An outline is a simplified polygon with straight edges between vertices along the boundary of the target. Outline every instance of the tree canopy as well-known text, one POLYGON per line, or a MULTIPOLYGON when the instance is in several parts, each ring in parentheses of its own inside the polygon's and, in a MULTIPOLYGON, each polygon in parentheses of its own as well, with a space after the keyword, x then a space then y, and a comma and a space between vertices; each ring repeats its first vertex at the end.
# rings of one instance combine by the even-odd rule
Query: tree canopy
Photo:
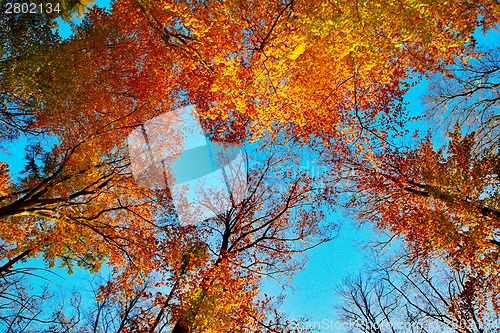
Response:
MULTIPOLYGON (((282 280, 303 267, 305 251, 332 239, 339 226, 328 214, 335 209, 352 209, 357 220, 401 238, 418 269, 411 281, 426 284, 440 298, 429 277, 435 260, 444 260, 452 272, 444 280, 458 287, 447 295, 452 298, 471 289, 478 295, 471 314, 500 310, 495 296, 500 292, 499 266, 500 232, 498 109, 498 50, 483 51, 476 47, 475 32, 496 29, 500 19, 500 6, 496 0, 311 1, 291 0, 177 1, 115 0, 108 9, 87 6, 89 1, 61 1, 60 18, 70 21, 74 14, 86 14, 69 38, 61 39, 54 29, 57 16, 17 13, 0 16, 0 148, 7 147, 18 138, 26 139, 25 170, 19 175, 10 175, 8 162, 0 162, 0 251, 3 298, 12 300, 0 309, 3 325, 12 331, 51 329, 96 332, 293 332, 285 317, 277 311, 272 299, 259 293, 263 277, 282 280), (213 218, 201 219, 194 214, 189 224, 182 224, 170 188, 144 188, 133 176, 128 138, 133 131, 145 132, 145 122, 194 104, 208 141, 258 149, 245 155, 246 194, 236 201, 234 188, 229 190, 230 204, 213 218), (29 298, 23 285, 26 275, 18 265, 29 258, 42 258, 48 268, 59 266, 71 272, 77 264, 93 273, 109 269, 110 280, 95 287, 95 307, 84 320, 61 310, 42 318, 37 311, 48 294, 29 298), (413 123, 404 102, 405 94, 424 77, 432 80, 427 109, 418 112, 431 120, 446 117, 448 143, 436 148, 432 132, 423 138, 416 134, 409 145, 402 147, 395 139, 406 136, 413 123), (313 151, 329 170, 313 176, 297 167, 304 151, 313 151)), ((347 283, 350 306, 367 295, 363 278, 347 283)), ((388 298, 377 291, 388 287, 406 294, 388 279, 373 288, 379 302, 388 298)), ((169 136, 171 153, 178 156, 187 143, 169 136)), ((443 317, 451 309, 439 304, 443 317)), ((391 304, 378 309, 392 311, 391 304)), ((371 303, 357 309, 365 312, 371 303)))

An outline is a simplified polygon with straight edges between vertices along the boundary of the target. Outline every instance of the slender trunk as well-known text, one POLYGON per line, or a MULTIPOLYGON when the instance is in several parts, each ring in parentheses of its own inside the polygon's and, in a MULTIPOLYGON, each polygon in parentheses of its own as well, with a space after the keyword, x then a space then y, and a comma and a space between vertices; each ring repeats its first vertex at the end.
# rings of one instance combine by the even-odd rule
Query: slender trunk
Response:
MULTIPOLYGON (((171 333, 190 333, 191 327, 194 320, 196 316, 199 311, 203 301, 206 296, 209 289, 215 279, 214 277, 205 276, 202 280, 199 285, 202 289, 200 299, 185 312, 177 321, 171 333)), ((229 246, 229 239, 231 231, 227 223, 226 229, 222 238, 222 241, 219 253, 216 261, 213 268, 217 268, 222 262, 227 255, 227 251, 229 246)))

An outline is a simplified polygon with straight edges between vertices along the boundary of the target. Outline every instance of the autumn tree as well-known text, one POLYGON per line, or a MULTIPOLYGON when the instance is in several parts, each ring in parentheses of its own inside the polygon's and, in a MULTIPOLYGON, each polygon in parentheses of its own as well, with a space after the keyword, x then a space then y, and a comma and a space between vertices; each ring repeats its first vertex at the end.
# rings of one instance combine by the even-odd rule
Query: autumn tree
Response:
POLYGON ((79 306, 77 299, 69 299, 62 302, 54 296, 54 289, 45 285, 33 286, 35 280, 46 282, 43 276, 54 277, 47 270, 28 266, 20 267, 13 267, 13 263, 7 263, 2 266, 0 270, 1 281, 0 284, 0 326, 4 332, 52 332, 58 328, 62 328, 58 331, 72 329, 77 321, 77 310, 79 306))
MULTIPOLYGON (((27 87, 33 88, 35 84, 42 84, 37 78, 50 61, 50 50, 56 47, 62 41, 54 29, 58 27, 55 18, 60 17, 68 21, 75 15, 82 15, 93 1, 84 0, 80 1, 70 0, 62 1, 33 1, 29 3, 36 6, 37 13, 28 13, 18 12, 5 13, 0 18, 0 94, 2 100, 0 118, 0 140, 5 141, 11 140, 21 133, 30 134, 39 133, 31 126, 35 120, 33 113, 22 105, 28 101, 33 101, 34 96, 30 96, 30 91, 27 87), (51 7, 54 11, 42 10, 40 13, 39 6, 45 9, 51 7)), ((21 1, 2 1, 2 11, 6 10, 8 4, 22 4, 21 1)))
MULTIPOLYGON (((444 260, 452 269, 450 274, 458 276, 463 289, 460 295, 469 297, 468 305, 460 304, 467 309, 468 315, 456 312, 459 306, 451 301, 452 294, 438 294, 436 300, 428 299, 428 306, 415 307, 418 303, 406 297, 401 306, 416 308, 421 315, 437 319, 441 318, 466 320, 469 328, 460 330, 465 332, 488 331, 480 325, 484 312, 498 313, 498 303, 495 296, 498 292, 499 215, 498 198, 498 131, 496 111, 498 101, 496 76, 497 70, 497 52, 495 48, 483 53, 476 52, 473 58, 464 58, 433 77, 426 100, 429 123, 434 124, 448 137, 447 143, 438 149, 431 135, 417 142, 415 147, 398 146, 386 136, 374 153, 363 160, 347 158, 345 164, 345 173, 339 177, 340 191, 349 192, 348 206, 355 211, 359 220, 373 222, 379 229, 393 233, 403 239, 411 254, 412 260, 421 262, 416 275, 408 276, 408 281, 400 283, 399 290, 391 301, 385 293, 394 295, 394 291, 382 282, 359 279, 348 282, 351 300, 356 298, 357 316, 370 323, 363 331, 368 332, 383 332, 376 322, 388 320, 387 315, 394 312, 392 319, 405 315, 398 312, 400 295, 406 295, 403 286, 412 280, 424 278, 423 283, 432 286, 432 270, 428 265, 434 260, 444 260), (447 305, 434 316, 428 312, 437 310, 436 304, 447 305)), ((422 292, 422 296, 437 293, 438 287, 428 291, 422 292)))
MULTIPOLYGON (((230 332, 239 331, 258 332, 262 331, 289 332, 294 331, 275 310, 271 298, 260 295, 260 285, 264 277, 285 280, 303 266, 305 251, 332 238, 336 229, 335 225, 324 225, 322 212, 330 202, 324 196, 324 189, 304 171, 297 173, 291 171, 298 168, 287 149, 280 148, 274 144, 253 165, 248 174, 248 186, 243 193, 232 192, 231 208, 213 218, 183 227, 175 221, 175 216, 166 213, 166 207, 156 205, 159 229, 153 247, 142 247, 141 260, 130 254, 131 264, 138 267, 132 274, 127 273, 128 267, 119 266, 113 257, 109 257, 108 265, 114 265, 112 279, 95 289, 97 307, 86 315, 73 327, 91 332, 102 330, 110 332, 230 332), (274 314, 281 322, 272 321, 274 314), (241 202, 236 197, 243 194, 241 202)), ((121 230, 123 237, 115 241, 120 242, 126 238, 137 243, 149 241, 144 235, 128 236, 121 230)), ((168 202, 168 190, 156 192, 157 200, 162 201, 161 196, 168 202)), ((241 177, 247 178, 246 172, 241 177)))
MULTIPOLYGON (((285 156, 276 154, 277 145, 272 145, 266 153, 266 158, 249 171, 248 186, 242 201, 236 199, 241 193, 231 192, 231 205, 229 209, 208 220, 198 222, 194 230, 199 240, 185 247, 175 266, 162 267, 163 282, 169 281, 170 292, 159 294, 153 303, 157 305, 157 312, 149 310, 150 320, 138 324, 132 331, 208 332, 213 331, 224 332, 265 330, 266 325, 272 325, 262 315, 268 313, 270 299, 259 297, 259 285, 263 277, 286 277, 302 267, 304 251, 330 239, 336 227, 323 225, 323 211, 328 203, 323 196, 324 189, 315 186, 315 180, 303 173, 295 173, 283 169, 284 165, 292 163, 291 168, 297 167, 285 156)), ((120 292, 121 285, 111 283, 108 290, 112 294, 114 286, 120 292)))
MULTIPOLYGON (((6 164, 2 165, 2 194, 0 200, 0 214, 4 232, 1 236, 9 251, 3 253, 9 258, 32 255, 37 256, 43 247, 49 261, 53 262, 55 257, 48 254, 47 249, 65 252, 72 247, 71 242, 61 243, 61 234, 69 234, 63 231, 53 222, 78 218, 88 226, 90 221, 104 214, 111 214, 118 209, 131 208, 118 202, 113 202, 110 196, 101 191, 106 185, 110 185, 111 178, 123 184, 124 179, 117 174, 125 175, 126 163, 123 156, 110 156, 99 158, 98 153, 89 148, 90 138, 95 138, 96 132, 86 131, 86 137, 76 137, 68 133, 67 137, 73 137, 72 141, 65 141, 55 129, 59 124, 52 127, 42 125, 42 119, 51 115, 42 115, 40 108, 41 98, 36 99, 42 94, 54 98, 61 95, 51 84, 50 75, 54 70, 50 63, 56 63, 57 69, 56 53, 66 61, 70 55, 59 48, 61 41, 52 31, 54 26, 52 19, 41 15, 12 14, 1 16, 2 34, 1 90, 3 102, 1 120, 2 132, 1 145, 5 145, 20 135, 27 136, 29 143, 27 154, 27 164, 24 178, 20 181, 10 178, 6 164), (48 140, 53 142, 62 141, 52 147, 48 144, 41 146, 40 141, 48 140), (93 205, 93 209, 79 209, 75 208, 93 205), (58 244, 54 247, 48 244, 51 239, 58 244), (80 213, 84 211, 90 214, 84 217, 80 213), (100 205, 96 202, 98 197, 102 199, 100 205), (110 200, 109 205, 105 204, 105 200, 110 200)), ((102 259, 102 254, 91 255, 86 262, 83 252, 76 255, 81 263, 91 268, 96 266, 92 263, 98 257, 102 259)), ((72 237, 81 244, 84 233, 76 230, 72 237)), ((49 98, 44 98, 46 106, 50 102, 49 98)), ((58 108, 57 112, 63 113, 64 109, 58 108)))
POLYGON ((2 145, 15 138, 21 133, 31 133, 36 131, 29 126, 33 121, 32 115, 25 109, 19 106, 16 102, 23 90, 22 86, 30 84, 31 72, 35 71, 42 61, 40 57, 42 53, 57 45, 59 39, 52 31, 53 27, 51 21, 37 15, 33 16, 22 14, 13 14, 11 15, 1 15, 0 20, 0 54, 1 58, 0 67, 0 92, 1 96, 0 131, 0 139, 2 145))
MULTIPOLYGON (((315 134, 328 141, 341 151, 348 152, 345 143, 353 143, 371 120, 384 109, 391 119, 398 116, 391 111, 405 90, 401 84, 411 70, 425 70, 453 60, 451 55, 463 52, 475 26, 481 24, 488 29, 496 20, 496 6, 492 4, 464 9, 461 3, 454 4, 463 15, 458 18, 447 11, 442 12, 439 6, 411 4, 402 8, 395 4, 373 7, 369 4, 330 4, 322 7, 298 2, 253 4, 259 11, 239 3, 211 4, 209 9, 205 3, 179 4, 158 4, 122 1, 114 3, 111 14, 95 8, 73 38, 45 55, 44 62, 31 76, 33 84, 22 84, 15 103, 34 123, 29 130, 40 130, 58 137, 60 152, 73 151, 74 160, 82 159, 78 167, 94 164, 125 138, 130 129, 158 114, 188 100, 198 105, 203 116, 215 133, 225 133, 228 127, 238 127, 240 132, 223 140, 242 140, 247 129, 257 137, 265 130, 279 130, 275 123, 288 122, 296 135, 305 138, 315 134), (393 43, 389 31, 410 27, 403 21, 410 18, 422 20, 422 25, 413 25, 401 41, 401 45, 393 43), (404 18, 396 24, 387 26, 388 33, 371 31, 375 23, 367 19, 371 12, 380 14, 380 22, 404 18), (327 46, 326 39, 348 40, 317 53, 314 48, 327 46), (356 52, 376 62, 364 67, 356 52), (211 16, 215 13, 228 23, 214 25, 211 16), (309 74, 314 72, 315 83, 308 82, 309 91, 300 88, 313 77, 309 74), (378 41, 366 46, 357 46, 367 41, 367 35, 378 41), (344 57, 338 58, 339 48, 348 47, 344 57), (320 56, 338 59, 327 69, 328 61, 320 56), (396 10, 407 10, 407 15, 391 15, 396 10), (332 35, 345 31, 348 37, 332 35), (433 44, 422 36, 433 36, 433 44), (220 33, 219 27, 225 27, 225 33, 220 33)), ((364 149, 360 143, 356 149, 364 149)))
MULTIPOLYGON (((107 333, 128 332, 152 332, 151 328, 147 327, 146 323, 150 322, 155 317, 158 306, 154 301, 154 295, 157 289, 153 280, 147 282, 135 288, 126 298, 102 297, 97 288, 95 291, 96 301, 95 305, 80 308, 81 315, 74 328, 80 332, 99 333, 103 332, 107 333)), ((299 333, 311 331, 306 329, 295 329, 293 323, 291 323, 285 315, 277 311, 273 304, 265 313, 265 319, 259 320, 259 324, 260 328, 253 326, 251 332, 277 332, 282 333, 289 332, 299 333)), ((154 329, 154 332, 169 332, 169 327, 165 323, 154 329)), ((205 325, 196 330, 202 332, 211 331, 211 328, 205 325)), ((210 317, 217 320, 220 318, 210 317)), ((216 301, 223 301, 221 298, 216 301)), ((101 285, 106 285, 106 283, 101 283, 101 285)))
MULTIPOLYGON (((313 5, 300 2, 243 4, 235 3, 217 3, 165 4, 119 1, 114 3, 111 14, 95 8, 73 38, 45 55, 47 60, 33 75, 35 84, 23 84, 15 104, 32 115, 34 124, 30 129, 43 131, 56 136, 61 142, 58 155, 71 151, 78 171, 101 163, 131 129, 164 111, 188 101, 197 104, 208 126, 224 140, 242 140, 248 129, 255 139, 266 130, 279 131, 279 122, 288 122, 294 134, 305 139, 314 134, 333 145, 342 154, 365 150, 369 136, 360 136, 381 111, 386 111, 388 120, 399 118, 397 104, 405 90, 403 82, 411 71, 437 70, 467 49, 474 26, 481 25, 486 29, 496 21, 497 5, 488 3, 479 6, 456 3, 443 12, 439 4, 423 5, 417 3, 378 5, 369 3, 313 5), (231 138, 223 133, 232 126, 240 129, 231 138), (421 25, 408 25, 405 20, 419 20, 421 25), (211 16, 217 15, 222 21, 215 26, 211 16), (452 16, 452 9, 463 14, 452 16)), ((71 196, 98 180, 93 178, 67 196, 71 196)))
MULTIPOLYGON (((50 264, 60 260, 69 265, 73 260, 91 269, 97 269, 105 258, 126 259, 129 254, 128 246, 151 237, 149 243, 154 245, 155 232, 160 229, 150 223, 147 204, 154 200, 148 191, 144 192, 137 187, 129 169, 127 151, 123 141, 112 141, 106 150, 96 149, 96 142, 104 143, 106 137, 117 139, 117 132, 110 134, 110 128, 118 126, 115 117, 96 125, 96 119, 88 119, 90 125, 85 127, 77 118, 83 116, 77 112, 84 110, 86 101, 78 97, 78 84, 93 84, 90 80, 95 74, 92 67, 81 68, 82 56, 74 58, 73 50, 64 43, 56 45, 49 43, 51 34, 50 27, 46 24, 39 27, 35 21, 26 21, 26 36, 21 34, 17 37, 27 39, 24 44, 15 39, 7 43, 3 65, 8 67, 2 76, 7 102, 4 115, 8 119, 14 119, 13 114, 19 115, 16 121, 4 123, 8 130, 4 139, 10 139, 17 133, 42 133, 55 143, 51 148, 49 144, 41 145, 37 136, 29 136, 26 173, 22 180, 11 179, 5 166, 2 167, 2 195, 0 203, 2 230, 2 238, 8 248, 7 257, 16 257, 20 254, 36 256, 43 253, 50 264), (125 238, 124 232, 127 228, 133 235, 144 231, 144 239, 139 241, 132 236, 125 238), (101 242, 115 248, 119 252, 107 251, 101 242), (35 43, 36 38, 46 34, 47 38, 35 43), (133 223, 140 223, 129 229, 128 223, 133 223), (53 85, 60 78, 63 85, 53 85), (67 77, 72 70, 75 76, 67 77)), ((111 105, 112 95, 106 102, 111 105)), ((123 114, 117 118, 127 118, 123 114)), ((94 101, 100 100, 94 95, 94 101)), ((106 108, 101 104, 102 111, 106 108)))
MULTIPOLYGON (((116 270, 114 284, 129 292, 151 271, 163 266, 174 281, 187 280, 179 290, 172 318, 180 327, 204 327, 207 314, 215 312, 240 324, 249 320, 245 312, 256 311, 214 301, 229 296, 224 281, 234 285, 235 302, 254 299, 256 288, 250 283, 268 269, 284 270, 280 261, 287 263, 304 237, 317 234, 318 210, 305 210, 294 216, 290 212, 308 198, 311 183, 281 177, 284 192, 260 191, 258 177, 253 179, 255 192, 226 213, 204 222, 198 228, 177 226, 168 194, 139 188, 130 173, 124 142, 131 130, 158 115, 189 103, 197 105, 205 125, 216 140, 242 143, 246 138, 256 140, 270 132, 277 138, 285 126, 298 142, 319 141, 338 154, 358 155, 373 144, 372 136, 385 138, 384 129, 377 133, 370 125, 381 119, 390 125, 401 120, 401 99, 411 74, 439 71, 473 46, 472 34, 479 25, 486 30, 498 22, 498 3, 486 0, 469 3, 461 1, 427 3, 423 1, 372 2, 266 1, 205 2, 114 1, 110 12, 95 7, 69 40, 53 42, 47 22, 29 22, 26 35, 15 36, 25 46, 17 57, 13 43, 7 42, 3 52, 2 92, 6 94, 2 117, 7 132, 4 139, 10 139, 20 132, 41 132, 58 140, 53 149, 30 143, 32 158, 25 179, 19 183, 9 179, 5 167, 1 168, 2 186, 0 235, 8 248, 4 258, 12 260, 22 254, 41 255, 51 264, 61 261, 66 266, 75 261, 94 271, 105 261, 116 270), (177 267, 189 247, 201 240, 209 247, 211 255, 195 273, 184 276, 177 267), (40 33, 44 38, 40 45, 35 42, 40 33), (200 307, 205 301, 216 305, 200 307)), ((13 32, 16 23, 7 18, 5 25, 13 32)), ((227 319, 224 329, 235 329, 227 319)), ((155 323, 164 319, 160 309, 155 323)))
MULTIPOLYGON (((470 270, 469 277, 487 295, 494 296, 498 289, 498 260, 500 239, 498 237, 499 224, 498 189, 498 155, 485 152, 478 157, 471 152, 475 144, 474 135, 462 136, 457 132, 452 134, 448 145, 441 149, 435 149, 429 139, 422 142, 414 149, 400 151, 387 149, 379 154, 375 160, 363 164, 359 163, 350 163, 353 173, 349 178, 354 182, 353 191, 349 204, 355 210, 360 221, 369 221, 374 223, 378 228, 389 231, 403 238, 416 258, 441 258, 457 269, 470 270)), ((497 310, 499 305, 493 297, 493 304, 497 310)))
POLYGON ((472 284, 467 270, 453 270, 443 263, 435 262, 429 267, 425 268, 418 264, 405 261, 404 255, 396 260, 392 259, 376 266, 365 273, 347 278, 338 288, 338 294, 341 299, 340 304, 337 309, 340 319, 344 322, 350 324, 350 332, 380 333, 391 332, 458 332, 463 333, 484 332, 497 332, 499 316, 491 307, 483 308, 483 294, 472 284))
MULTIPOLYGON (((250 123, 247 133, 257 137, 267 131, 277 131, 279 124, 288 123, 294 128, 294 134, 305 139, 312 134, 332 144, 352 143, 350 136, 356 136, 379 115, 387 114, 389 119, 397 118, 397 108, 407 87, 405 83, 413 72, 439 71, 473 46, 472 33, 480 25, 486 30, 497 21, 498 5, 493 2, 467 4, 456 2, 444 4, 411 2, 403 3, 346 2, 320 3, 296 1, 247 3, 243 2, 212 3, 200 2, 180 3, 141 1, 115 1, 110 14, 95 11, 89 16, 94 25, 101 27, 118 27, 124 42, 130 45, 127 52, 136 52, 134 60, 126 65, 130 70, 140 58, 142 70, 158 78, 152 86, 150 77, 125 83, 132 91, 147 86, 160 102, 165 96, 178 103, 187 99, 189 103, 197 105, 203 118, 218 123, 222 133, 226 131, 229 118, 232 125, 245 129, 245 124, 250 123), (359 124, 358 117, 363 119, 364 124, 359 124)), ((106 56, 116 57, 113 62, 119 63, 124 54, 113 47, 106 56)), ((124 91, 116 87, 111 91, 124 91)))
POLYGON ((499 122, 498 109, 500 80, 499 82, 500 62, 500 55, 498 47, 493 45, 491 49, 479 50, 480 57, 476 59, 464 59, 459 63, 447 69, 443 74, 435 76, 431 82, 429 92, 426 97, 428 121, 446 132, 453 132, 453 127, 457 125, 468 132, 475 132, 476 145, 475 150, 480 151, 486 149, 496 150, 499 142, 499 122))

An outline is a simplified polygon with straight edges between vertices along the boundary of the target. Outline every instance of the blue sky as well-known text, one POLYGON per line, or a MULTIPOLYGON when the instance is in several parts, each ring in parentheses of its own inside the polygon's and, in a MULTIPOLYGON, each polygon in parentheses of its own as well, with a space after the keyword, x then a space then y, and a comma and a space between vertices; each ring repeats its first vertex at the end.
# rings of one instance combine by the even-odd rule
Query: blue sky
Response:
MULTIPOLYGON (((340 221, 341 227, 338 238, 330 242, 312 250, 308 253, 309 261, 305 269, 295 276, 293 287, 286 290, 287 298, 283 303, 282 310, 290 314, 290 318, 298 319, 306 315, 311 323, 320 323, 324 320, 338 321, 334 308, 341 301, 335 294, 336 287, 341 284, 343 279, 352 274, 363 272, 373 257, 369 250, 363 248, 379 237, 369 225, 360 225, 347 216, 335 212, 331 217, 335 221, 340 221)), ((428 89, 428 83, 425 79, 411 89, 404 98, 411 117, 422 115, 425 106, 422 104, 422 100, 428 89)), ((474 35, 481 47, 498 45, 500 41, 500 33, 491 30, 485 35, 478 30, 474 35)), ((409 125, 410 135, 402 140, 407 144, 411 144, 411 134, 418 129, 421 135, 425 135, 428 130, 434 130, 424 119, 409 125)), ((446 143, 447 139, 439 135, 434 136, 434 145, 439 147, 446 143)), ((342 332, 345 330, 327 328, 321 332, 342 332)))
MULTIPOLYGON (((308 252, 308 263, 304 270, 296 274, 292 287, 286 290, 287 297, 282 306, 282 310, 289 314, 290 318, 297 319, 306 316, 311 323, 320 323, 324 320, 338 321, 334 306, 339 305, 341 301, 336 294, 336 289, 342 282, 347 277, 364 271, 373 258, 372 253, 366 247, 373 241, 383 236, 375 232, 370 225, 360 225, 344 212, 332 212, 329 220, 339 223, 341 227, 337 238, 308 252)), ((416 85, 410 90, 405 98, 413 116, 417 115, 423 107, 421 100, 427 89, 426 81, 422 84, 416 85)), ((418 128, 425 131, 425 122, 421 121, 409 127, 411 131, 418 128)), ((328 332, 333 330, 326 328, 323 332, 328 332)), ((334 332, 344 332, 341 328, 334 332)))
MULTIPOLYGON (((333 306, 339 303, 334 290, 346 276, 362 271, 371 258, 370 252, 362 249, 376 236, 369 226, 356 226, 352 219, 343 215, 342 212, 332 212, 329 219, 339 223, 341 227, 338 237, 334 240, 308 252, 309 260, 304 270, 297 273, 293 281, 293 285, 284 290, 287 297, 281 308, 292 319, 298 319, 305 316, 309 317, 310 322, 320 322, 324 320, 337 320, 333 306)), ((0 160, 8 162, 12 173, 17 174, 23 166, 24 147, 27 141, 22 138, 7 148, 7 152, 0 152, 0 160)), ((71 286, 81 290, 86 288, 89 273, 78 271, 74 276, 64 276, 65 272, 58 272, 62 276, 56 277, 51 274, 44 275, 56 284, 66 287, 71 286)), ((420 101, 426 91, 427 87, 425 82, 414 87, 406 96, 406 100, 413 116, 419 115, 422 111, 423 107, 420 101)), ((479 31, 475 36, 482 44, 497 44, 500 40, 500 34, 493 32, 484 37, 479 31)), ((271 293, 278 293, 282 291, 280 287, 270 280, 265 286, 265 290, 271 293)), ((68 25, 60 21, 60 35, 67 38, 71 33, 68 25)), ((424 133, 428 128, 425 122, 421 121, 413 125, 410 129, 418 129, 424 133)), ((101 7, 109 7, 110 2, 105 0, 98 0, 97 5, 101 7)), ((40 262, 31 261, 25 265, 40 266, 40 262)))

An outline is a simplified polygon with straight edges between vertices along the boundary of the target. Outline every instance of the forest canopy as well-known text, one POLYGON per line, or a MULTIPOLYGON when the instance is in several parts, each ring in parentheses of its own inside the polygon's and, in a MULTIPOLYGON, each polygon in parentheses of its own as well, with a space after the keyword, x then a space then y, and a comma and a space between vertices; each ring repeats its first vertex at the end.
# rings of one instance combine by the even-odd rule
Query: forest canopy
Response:
POLYGON ((306 332, 279 310, 279 297, 263 293, 265 281, 274 280, 289 286, 295 273, 305 268, 308 251, 336 238, 342 223, 331 216, 338 211, 388 237, 371 248, 380 262, 362 275, 348 278, 339 289, 339 318, 363 321, 357 332, 380 332, 381 322, 416 322, 430 317, 449 328, 461 321, 458 332, 486 332, 500 314, 500 221, 499 50, 495 42, 480 48, 477 35, 498 30, 500 6, 497 0, 462 1, 274 0, 185 1, 115 0, 105 9, 87 1, 34 1, 36 13, 23 12, 20 1, 4 1, 0 18, 0 149, 14 151, 14 156, 0 155, 0 327, 8 332, 306 332), (40 263, 45 271, 71 273, 80 268, 105 279, 92 281, 93 294, 84 298, 65 292, 66 302, 56 301, 49 289, 29 288, 43 280, 37 270, 26 268, 29 262, 40 263), (418 110, 404 101, 411 87, 428 83, 424 106, 418 110), (315 174, 301 168, 302 159, 313 156, 323 167, 315 174), (64 21, 71 23, 72 35, 61 39, 57 27, 64 21), (43 14, 41 10, 49 3, 61 11, 43 14), (15 163, 25 163, 21 173, 10 172, 15 163), (173 117, 178 110, 191 110, 192 114, 173 117), (383 253, 393 242, 398 251, 383 253))

